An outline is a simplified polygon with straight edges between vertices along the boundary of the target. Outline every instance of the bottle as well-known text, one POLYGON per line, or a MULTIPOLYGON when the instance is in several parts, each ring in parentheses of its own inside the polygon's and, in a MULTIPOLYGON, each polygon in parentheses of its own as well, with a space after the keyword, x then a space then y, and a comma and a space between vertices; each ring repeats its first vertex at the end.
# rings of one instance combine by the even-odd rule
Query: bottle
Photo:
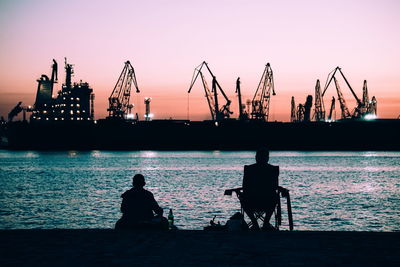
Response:
POLYGON ((171 230, 174 226, 174 218, 173 213, 171 208, 169 211, 168 219, 169 227, 171 230))

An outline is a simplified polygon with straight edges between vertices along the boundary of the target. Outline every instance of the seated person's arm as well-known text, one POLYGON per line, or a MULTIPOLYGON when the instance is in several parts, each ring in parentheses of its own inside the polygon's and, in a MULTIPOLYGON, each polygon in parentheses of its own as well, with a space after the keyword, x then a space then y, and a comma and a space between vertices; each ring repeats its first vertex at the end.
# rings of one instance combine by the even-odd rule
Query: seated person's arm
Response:
POLYGON ((121 196, 123 199, 121 204, 121 208, 120 209, 123 214, 127 212, 127 203, 126 199, 121 196))
POLYGON ((153 194, 152 196, 152 201, 151 199, 152 203, 152 209, 156 214, 157 216, 162 217, 163 213, 163 209, 159 206, 156 200, 155 201, 153 194))

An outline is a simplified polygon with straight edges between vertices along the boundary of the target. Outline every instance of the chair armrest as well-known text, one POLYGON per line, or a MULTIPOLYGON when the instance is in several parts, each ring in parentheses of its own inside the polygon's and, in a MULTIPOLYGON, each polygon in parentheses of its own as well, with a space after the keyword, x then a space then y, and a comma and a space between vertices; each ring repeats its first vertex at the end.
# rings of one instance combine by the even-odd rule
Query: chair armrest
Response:
POLYGON ((289 195, 289 190, 283 187, 279 186, 278 187, 278 192, 281 193, 282 197, 288 197, 289 195))
POLYGON ((240 195, 242 192, 243 188, 241 187, 238 188, 230 189, 225 190, 224 195, 228 195, 231 196, 234 191, 237 195, 240 195))

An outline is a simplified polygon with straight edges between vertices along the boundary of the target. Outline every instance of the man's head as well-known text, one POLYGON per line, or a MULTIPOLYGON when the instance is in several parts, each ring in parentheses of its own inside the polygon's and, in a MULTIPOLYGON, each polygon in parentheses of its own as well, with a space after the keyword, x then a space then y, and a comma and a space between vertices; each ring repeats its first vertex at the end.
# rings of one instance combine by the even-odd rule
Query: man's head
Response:
POLYGON ((135 187, 140 187, 140 188, 144 187, 146 183, 145 184, 145 179, 143 175, 141 174, 137 174, 133 177, 132 181, 132 185, 135 187))
POLYGON ((256 155, 256 162, 260 164, 264 164, 268 163, 269 159, 269 150, 266 148, 261 148, 257 150, 256 155))

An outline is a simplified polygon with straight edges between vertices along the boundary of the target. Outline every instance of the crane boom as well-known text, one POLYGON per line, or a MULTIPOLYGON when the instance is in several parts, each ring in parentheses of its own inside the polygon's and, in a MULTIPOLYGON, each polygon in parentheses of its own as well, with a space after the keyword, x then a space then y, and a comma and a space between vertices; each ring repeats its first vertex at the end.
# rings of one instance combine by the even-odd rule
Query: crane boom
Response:
POLYGON ((215 120, 216 116, 216 114, 214 108, 215 107, 214 98, 212 97, 211 90, 210 90, 206 80, 204 77, 203 73, 201 71, 199 72, 202 80, 203 86, 206 96, 207 101, 210 111, 212 118, 212 120, 215 120))
POLYGON ((361 103, 360 99, 357 96, 349 83, 347 79, 342 72, 340 67, 336 67, 332 72, 328 74, 327 81, 325 85, 324 90, 322 94, 322 96, 324 96, 327 89, 334 78, 337 71, 339 70, 339 72, 343 78, 350 90, 352 94, 356 100, 358 105, 362 104, 361 103))
POLYGON ((342 93, 338 82, 336 78, 334 76, 333 79, 336 87, 338 98, 339 104, 340 102, 341 114, 342 114, 341 117, 343 119, 350 118, 351 116, 351 115, 348 109, 344 98, 342 93))
POLYGON ((269 63, 267 63, 264 70, 257 88, 252 101, 252 111, 251 113, 252 119, 258 119, 268 121, 270 104, 271 91, 272 95, 276 95, 274 88, 273 73, 269 63))
POLYGON ((132 107, 129 103, 131 92, 132 83, 135 87, 136 93, 140 93, 138 86, 134 69, 130 62, 126 60, 125 65, 109 98, 109 108, 106 110, 109 111, 109 117, 114 118, 118 118, 122 119, 132 107))
POLYGON ((189 88, 188 93, 190 93, 198 77, 200 76, 206 96, 207 100, 209 106, 212 119, 218 121, 224 119, 229 118, 232 113, 229 109, 231 102, 216 79, 215 75, 212 72, 207 63, 204 61, 197 67, 196 67, 193 74, 191 83, 189 88), (205 77, 203 74, 202 69, 205 66, 212 78, 212 90, 210 91, 207 84, 205 77), (219 108, 218 95, 218 90, 222 94, 226 102, 226 104, 219 108))
POLYGON ((345 81, 351 92, 356 100, 358 105, 361 105, 361 103, 360 99, 359 99, 350 85, 348 81, 341 70, 341 68, 338 68, 340 73, 345 81))
MULTIPOLYGON (((327 89, 332 81, 333 79, 337 85, 337 81, 335 75, 338 71, 339 72, 352 94, 355 99, 357 104, 352 114, 349 117, 348 115, 343 113, 343 112, 347 113, 347 111, 343 111, 342 106, 344 99, 342 94, 339 96, 338 94, 338 99, 341 106, 342 112, 342 119, 344 115, 347 118, 354 117, 352 118, 357 118, 361 117, 366 114, 366 108, 364 108, 364 102, 360 100, 349 83, 347 79, 343 73, 340 67, 336 67, 330 74, 329 72, 327 79, 322 95, 323 97, 327 89)), ((340 93, 342 92, 339 89, 340 93)))

